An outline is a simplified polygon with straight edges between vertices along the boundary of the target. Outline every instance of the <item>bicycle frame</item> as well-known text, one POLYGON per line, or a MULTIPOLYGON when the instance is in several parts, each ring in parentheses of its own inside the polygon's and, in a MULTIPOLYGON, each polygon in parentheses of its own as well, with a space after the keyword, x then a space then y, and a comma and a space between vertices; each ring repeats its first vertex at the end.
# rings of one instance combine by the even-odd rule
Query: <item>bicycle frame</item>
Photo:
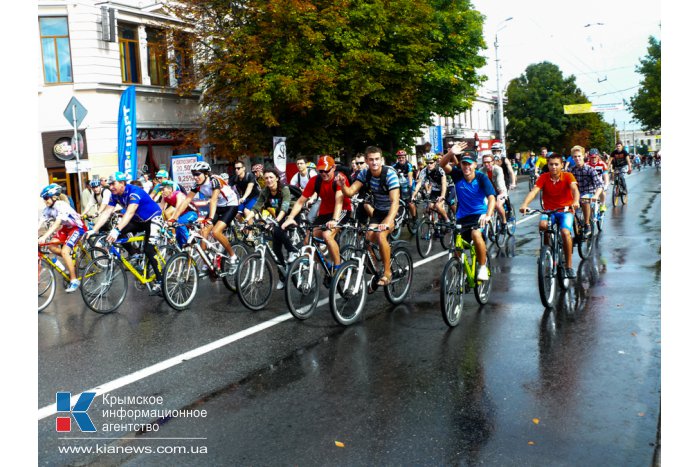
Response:
MULTIPOLYGON (((48 255, 42 251, 42 248, 48 248, 50 246, 58 246, 62 248, 64 244, 62 243, 50 242, 39 244, 38 256, 38 260, 47 259, 47 261, 55 271, 57 271, 66 282, 70 282, 70 276, 67 269, 64 271, 55 263, 49 260, 48 255)), ((83 243, 86 236, 85 232, 78 240, 71 251, 71 257, 74 267, 77 268, 77 260, 78 252, 81 251, 87 256, 88 252, 83 243)), ((77 278, 81 280, 83 277, 76 274, 77 278)), ((62 256, 58 254, 58 258, 62 258, 62 256)))
POLYGON ((460 256, 464 267, 463 270, 466 276, 467 283, 470 289, 476 287, 476 270, 477 266, 476 261, 476 249, 472 240, 466 241, 462 237, 461 232, 457 231, 455 241, 454 250, 460 252, 460 256), (469 245, 469 255, 466 252, 465 243, 469 245), (469 256, 472 257, 470 262, 469 256))
MULTIPOLYGON (((147 271, 147 267, 144 267, 144 274, 141 274, 134 266, 131 262, 124 258, 119 250, 112 244, 108 252, 112 256, 114 256, 121 261, 122 265, 142 284, 146 284, 156 280, 155 272, 151 277, 146 277, 147 271)), ((145 240, 144 239, 144 235, 128 237, 127 239, 118 240, 113 243, 117 244, 133 243, 145 240)), ((156 255, 154 256, 159 263, 165 264, 165 260, 156 246, 154 245, 156 255)), ((144 253, 143 261, 148 261, 144 253)))

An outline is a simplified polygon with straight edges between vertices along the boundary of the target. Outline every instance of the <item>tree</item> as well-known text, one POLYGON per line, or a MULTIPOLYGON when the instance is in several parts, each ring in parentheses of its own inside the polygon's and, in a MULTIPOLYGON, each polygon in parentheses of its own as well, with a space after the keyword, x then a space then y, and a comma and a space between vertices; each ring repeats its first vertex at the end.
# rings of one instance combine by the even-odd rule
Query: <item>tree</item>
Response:
POLYGON ((291 153, 313 154, 357 151, 372 143, 386 149, 412 146, 411 139, 420 134, 420 127, 429 124, 431 113, 452 114, 470 107, 478 86, 484 79, 475 71, 486 63, 479 51, 485 47, 482 35, 483 17, 471 8, 469 0, 247 0, 236 2, 220 0, 184 0, 172 11, 195 29, 199 85, 202 89, 203 123, 207 141, 217 144, 218 157, 268 152, 274 135, 288 136, 287 147, 291 153))
POLYGON ((640 65, 636 67, 636 72, 642 74, 643 78, 641 84, 641 88, 631 100, 627 107, 634 117, 634 119, 640 123, 645 131, 660 129, 661 125, 661 42, 650 35, 646 56, 640 60, 640 65))
POLYGON ((525 73, 510 82, 506 90, 507 102, 504 108, 504 113, 508 120, 507 135, 509 146, 515 151, 528 151, 544 146, 553 151, 567 154, 572 146, 577 144, 586 147, 607 147, 609 140, 605 137, 612 132, 612 126, 603 121, 600 115, 596 113, 568 115, 564 114, 563 105, 585 103, 589 100, 576 85, 574 76, 565 77, 557 65, 547 62, 527 66, 525 73))

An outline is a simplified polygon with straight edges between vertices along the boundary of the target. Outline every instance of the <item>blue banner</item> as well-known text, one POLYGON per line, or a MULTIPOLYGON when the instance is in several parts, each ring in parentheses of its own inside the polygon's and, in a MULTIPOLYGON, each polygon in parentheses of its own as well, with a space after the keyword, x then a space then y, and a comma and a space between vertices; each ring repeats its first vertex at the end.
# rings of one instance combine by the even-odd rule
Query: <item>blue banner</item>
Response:
POLYGON ((442 126, 430 126, 429 129, 429 133, 430 143, 432 147, 432 151, 437 154, 441 154, 443 150, 442 131, 442 126))
POLYGON ((118 123, 118 165, 119 171, 124 172, 130 181, 138 179, 137 154, 137 144, 136 139, 137 135, 136 120, 136 101, 135 86, 132 85, 126 88, 122 93, 119 106, 118 123))

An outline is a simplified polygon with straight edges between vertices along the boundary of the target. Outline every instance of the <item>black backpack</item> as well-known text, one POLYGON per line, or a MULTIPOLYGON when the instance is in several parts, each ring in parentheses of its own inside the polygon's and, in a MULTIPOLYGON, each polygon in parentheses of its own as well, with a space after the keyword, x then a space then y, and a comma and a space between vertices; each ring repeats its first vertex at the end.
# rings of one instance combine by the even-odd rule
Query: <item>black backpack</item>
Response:
MULTIPOLYGON (((352 170, 350 167, 341 165, 335 165, 336 171, 341 172, 351 183, 351 178, 352 170)), ((321 176, 317 174, 315 182, 314 192, 318 195, 320 194, 320 189, 322 182, 321 176)), ((337 183, 334 178, 332 187, 333 191, 336 191, 337 183)))

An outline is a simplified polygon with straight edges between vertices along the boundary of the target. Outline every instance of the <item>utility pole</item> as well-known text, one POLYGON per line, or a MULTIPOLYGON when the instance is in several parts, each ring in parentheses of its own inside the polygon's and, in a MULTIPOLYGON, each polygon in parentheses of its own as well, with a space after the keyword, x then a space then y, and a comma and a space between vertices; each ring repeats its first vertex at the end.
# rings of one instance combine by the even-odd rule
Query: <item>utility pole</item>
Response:
MULTIPOLYGON (((497 95, 498 99, 499 121, 499 133, 504 157, 507 157, 507 151, 505 135, 505 127, 504 118, 503 99, 500 84, 500 67, 498 55, 498 32, 506 26, 504 24, 501 28, 497 29, 495 36, 495 59, 497 71, 497 95)), ((509 17, 501 22, 504 23, 513 19, 513 17, 509 17)))

